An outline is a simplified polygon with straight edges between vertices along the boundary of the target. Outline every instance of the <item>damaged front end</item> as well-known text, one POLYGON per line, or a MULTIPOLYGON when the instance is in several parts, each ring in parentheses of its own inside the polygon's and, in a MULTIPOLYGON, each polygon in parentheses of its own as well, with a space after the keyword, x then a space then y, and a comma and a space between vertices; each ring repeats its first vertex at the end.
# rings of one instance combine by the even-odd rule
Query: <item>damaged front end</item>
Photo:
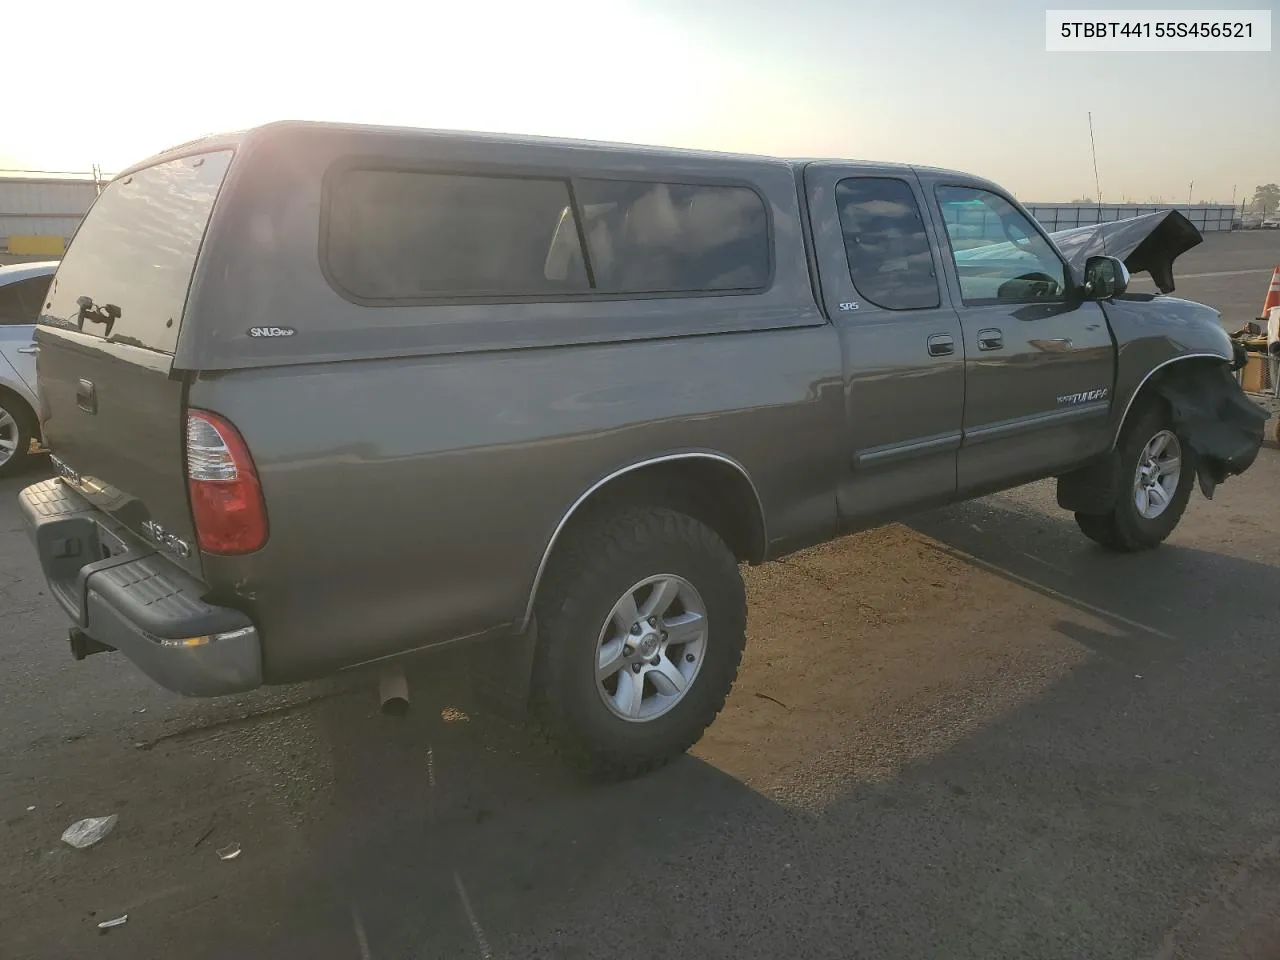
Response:
POLYGON ((1122 260, 1131 274, 1148 272, 1159 292, 1167 294, 1175 290, 1172 267, 1176 258, 1203 241, 1201 233, 1183 214, 1171 209, 1119 220, 1057 231, 1049 234, 1078 277, 1082 275, 1086 261, 1092 256, 1110 256, 1122 260))
POLYGON ((1263 443, 1268 412, 1248 399, 1234 373, 1248 360, 1240 344, 1228 337, 1219 312, 1208 306, 1168 295, 1174 289, 1173 262, 1203 239, 1194 225, 1177 211, 1168 211, 1058 232, 1050 236, 1079 276, 1090 256, 1104 255, 1123 260, 1130 273, 1149 272, 1161 296, 1124 291, 1099 302, 1117 346, 1113 406, 1109 425, 1111 448, 1085 465, 1059 478, 1058 499, 1062 507, 1087 515, 1110 512, 1128 481, 1121 476, 1117 446, 1127 416, 1155 395, 1162 400, 1194 466, 1199 488, 1211 500, 1216 486, 1232 476, 1239 475, 1253 464, 1263 443))
POLYGON ((1268 411, 1249 400, 1226 364, 1216 364, 1210 367, 1200 366, 1194 376, 1166 377, 1152 388, 1168 403, 1175 430, 1193 451, 1198 482, 1204 496, 1211 500, 1215 487, 1229 477, 1241 474, 1253 464, 1263 443, 1265 424, 1269 417, 1268 411))
MULTIPOLYGON (((1173 429, 1179 437, 1194 468, 1198 485, 1206 499, 1212 499, 1217 485, 1246 471, 1255 461, 1263 442, 1268 412, 1248 398, 1237 381, 1229 363, 1212 359, 1179 363, 1159 372, 1143 390, 1160 397, 1168 406, 1173 429)), ((1128 488, 1132 478, 1124 474, 1118 449, 1114 445, 1109 451, 1057 479, 1057 502, 1062 508, 1084 514, 1102 514, 1110 511, 1128 488)))

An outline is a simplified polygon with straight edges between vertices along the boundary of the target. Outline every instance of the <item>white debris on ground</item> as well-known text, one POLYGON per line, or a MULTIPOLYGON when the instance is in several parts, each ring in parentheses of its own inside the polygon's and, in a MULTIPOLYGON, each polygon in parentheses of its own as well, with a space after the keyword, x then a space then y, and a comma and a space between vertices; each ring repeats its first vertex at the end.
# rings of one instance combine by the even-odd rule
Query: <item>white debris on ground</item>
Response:
POLYGON ((216 850, 216 853, 220 860, 228 861, 233 860, 239 857, 242 851, 239 844, 233 842, 216 850))
POLYGON ((105 817, 92 817, 80 820, 69 826, 63 833, 61 839, 73 847, 80 849, 88 847, 98 842, 111 832, 118 820, 118 814, 112 814, 105 817))

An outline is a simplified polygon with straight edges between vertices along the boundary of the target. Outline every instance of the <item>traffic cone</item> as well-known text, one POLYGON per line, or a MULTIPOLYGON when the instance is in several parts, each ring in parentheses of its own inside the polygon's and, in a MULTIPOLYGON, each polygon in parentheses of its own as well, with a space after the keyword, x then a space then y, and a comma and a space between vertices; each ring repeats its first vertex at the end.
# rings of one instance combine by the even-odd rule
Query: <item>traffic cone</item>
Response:
POLYGON ((1280 266, 1277 266, 1274 270, 1268 291, 1264 300, 1263 306, 1258 318, 1264 325, 1269 318, 1271 309, 1280 307, 1280 266))

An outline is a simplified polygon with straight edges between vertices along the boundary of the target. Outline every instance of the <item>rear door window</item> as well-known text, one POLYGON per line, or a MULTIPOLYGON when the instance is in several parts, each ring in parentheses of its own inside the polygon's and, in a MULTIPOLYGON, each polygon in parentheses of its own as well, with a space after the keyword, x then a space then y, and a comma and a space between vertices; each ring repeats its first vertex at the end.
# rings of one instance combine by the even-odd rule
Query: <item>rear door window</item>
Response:
POLYGON ((575 193, 581 206, 583 225, 595 288, 601 292, 642 294, 753 291, 766 287, 771 275, 770 237, 765 207, 759 195, 747 187, 585 179, 574 181, 575 193))
POLYGON ((570 256, 580 244, 565 180, 461 175, 387 170, 354 169, 341 172, 329 192, 325 263, 336 285, 356 298, 366 300, 411 300, 440 297, 533 296, 583 292, 590 289, 581 256, 570 256))
POLYGON ((52 276, 46 275, 19 280, 0 287, 0 326, 9 325, 33 325, 42 309, 52 276))
POLYGON ((896 178, 857 177, 843 180, 836 185, 835 193, 851 280, 862 297, 873 304, 892 310, 906 310, 938 307, 940 303, 938 284, 929 242, 918 203, 908 183, 896 178))
POLYGON ((59 266, 50 295, 50 306, 42 321, 79 329, 90 335, 171 355, 175 347, 196 260, 219 188, 232 158, 232 151, 219 151, 160 163, 111 182, 90 209, 59 266))

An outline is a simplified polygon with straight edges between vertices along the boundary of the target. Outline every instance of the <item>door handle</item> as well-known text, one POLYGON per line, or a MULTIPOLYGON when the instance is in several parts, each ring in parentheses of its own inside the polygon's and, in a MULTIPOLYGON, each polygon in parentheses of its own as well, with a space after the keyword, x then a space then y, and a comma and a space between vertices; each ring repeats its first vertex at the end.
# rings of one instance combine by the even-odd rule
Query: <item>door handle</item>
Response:
POLYGON ((1064 337, 1059 338, 1039 339, 1030 341, 1031 345, 1039 349, 1050 352, 1062 352, 1070 350, 1073 346, 1073 342, 1070 338, 1064 337))
POLYGON ((992 351, 1002 349, 1003 345, 1003 334, 1001 330, 996 328, 987 328, 979 331, 977 336, 979 349, 983 351, 992 351))
POLYGON ((930 356, 937 357, 952 355, 955 349, 955 345, 953 337, 947 334, 936 334, 930 336, 927 341, 928 351, 930 356))
POLYGON ((28 346, 17 348, 16 352, 20 354, 29 355, 34 355, 39 353, 39 345, 33 344, 28 346))

